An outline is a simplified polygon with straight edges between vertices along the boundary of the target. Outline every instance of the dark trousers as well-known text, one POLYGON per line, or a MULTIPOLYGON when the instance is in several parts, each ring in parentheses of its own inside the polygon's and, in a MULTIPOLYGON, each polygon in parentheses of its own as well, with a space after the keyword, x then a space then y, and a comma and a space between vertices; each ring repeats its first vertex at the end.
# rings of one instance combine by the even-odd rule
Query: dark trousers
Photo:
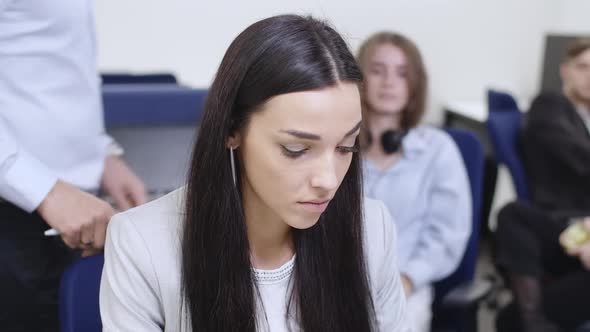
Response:
MULTIPOLYGON (((529 204, 521 202, 516 202, 508 205, 501 210, 498 216, 498 228, 496 234, 496 263, 504 273, 513 273, 530 276, 536 278, 541 282, 543 294, 543 307, 546 317, 568 331, 572 330, 590 319, 590 271, 585 270, 578 258, 568 256, 559 244, 558 238, 567 225, 567 219, 551 217, 552 215, 529 204)), ((513 303, 500 313, 497 323, 499 331, 518 331, 517 327, 519 323, 517 306, 513 303)))
POLYGON ((19 331, 58 331, 58 291, 60 278, 65 268, 79 255, 65 246, 59 237, 45 237, 43 233, 49 227, 37 213, 30 214, 12 205, 5 203, 0 203, 0 330, 8 332, 19 331))

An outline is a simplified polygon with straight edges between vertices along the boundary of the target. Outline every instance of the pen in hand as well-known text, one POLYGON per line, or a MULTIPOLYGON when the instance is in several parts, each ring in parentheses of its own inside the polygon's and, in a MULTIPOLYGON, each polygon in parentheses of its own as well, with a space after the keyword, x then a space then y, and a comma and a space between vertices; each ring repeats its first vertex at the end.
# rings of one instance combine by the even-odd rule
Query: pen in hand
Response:
POLYGON ((55 229, 51 228, 52 229, 49 229, 44 232, 44 236, 50 237, 51 236, 57 236, 61 233, 55 229))

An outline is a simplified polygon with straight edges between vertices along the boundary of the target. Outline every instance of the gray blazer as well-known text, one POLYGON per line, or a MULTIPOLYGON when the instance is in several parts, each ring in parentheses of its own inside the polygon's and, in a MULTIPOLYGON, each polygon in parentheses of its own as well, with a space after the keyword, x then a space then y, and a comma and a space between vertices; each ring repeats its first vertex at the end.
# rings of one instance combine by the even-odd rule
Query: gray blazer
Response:
MULTIPOLYGON (((105 249, 105 263, 102 276, 100 295, 100 307, 104 331, 130 332, 173 331, 184 331, 188 330, 181 323, 186 317, 180 308, 180 235, 183 191, 179 189, 171 194, 137 208, 115 215, 109 224, 105 249)), ((410 331, 406 316, 406 303, 396 261, 396 235, 393 221, 383 204, 379 201, 365 199, 365 244, 368 261, 369 278, 380 331, 410 331)), ((273 325, 272 332, 281 332, 286 331, 287 322, 273 325)))

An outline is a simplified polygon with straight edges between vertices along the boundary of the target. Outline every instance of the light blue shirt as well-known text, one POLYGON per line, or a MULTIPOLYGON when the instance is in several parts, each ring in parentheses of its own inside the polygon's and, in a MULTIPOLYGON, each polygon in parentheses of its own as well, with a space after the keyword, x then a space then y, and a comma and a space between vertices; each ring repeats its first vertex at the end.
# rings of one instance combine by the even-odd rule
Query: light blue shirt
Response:
POLYGON ((463 255, 471 230, 472 207, 470 189, 466 170, 460 153, 452 138, 441 130, 424 126, 410 130, 402 143, 403 149, 402 157, 389 169, 381 171, 369 160, 364 160, 364 187, 366 196, 384 201, 397 226, 399 236, 398 249, 400 271, 408 276, 416 288, 428 285, 449 275, 456 269, 463 255))
POLYGON ((95 36, 92 0, 57 0, 47 1, 25 0, 0 0, 0 198, 9 201, 27 211, 33 211, 42 201, 58 179, 65 181, 86 190, 98 189, 108 146, 112 140, 105 134, 96 61, 95 36))

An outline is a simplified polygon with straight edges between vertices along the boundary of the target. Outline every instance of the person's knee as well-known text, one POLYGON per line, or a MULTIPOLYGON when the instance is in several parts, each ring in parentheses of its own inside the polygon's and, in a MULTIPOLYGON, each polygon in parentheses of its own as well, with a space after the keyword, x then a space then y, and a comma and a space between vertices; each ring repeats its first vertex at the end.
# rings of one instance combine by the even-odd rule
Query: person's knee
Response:
POLYGON ((497 219, 497 225, 496 236, 498 241, 500 241, 508 235, 512 233, 512 229, 514 228, 515 224, 514 220, 515 212, 514 203, 510 203, 499 211, 497 219))
POLYGON ((510 224, 514 223, 514 220, 518 220, 521 213, 520 212, 522 209, 522 203, 518 202, 512 202, 501 208, 498 214, 498 228, 502 223, 505 227, 506 224, 510 224))
POLYGON ((519 202, 513 202, 508 204, 501 209, 498 214, 497 222, 497 236, 500 241, 503 239, 508 238, 512 241, 514 236, 521 236, 523 231, 526 232, 526 220, 524 220, 523 211, 527 208, 523 203, 519 202))

